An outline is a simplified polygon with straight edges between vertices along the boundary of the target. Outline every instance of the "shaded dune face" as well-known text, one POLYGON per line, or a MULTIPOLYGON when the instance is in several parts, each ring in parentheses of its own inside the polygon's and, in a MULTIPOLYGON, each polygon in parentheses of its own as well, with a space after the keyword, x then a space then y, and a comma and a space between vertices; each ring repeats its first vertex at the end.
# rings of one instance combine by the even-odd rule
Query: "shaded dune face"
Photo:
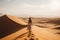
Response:
POLYGON ((60 25, 60 19, 55 20, 57 19, 55 19, 53 20, 48 21, 48 23, 52 23, 58 25, 60 25))
POLYGON ((55 27, 57 28, 52 28, 55 29, 60 30, 60 27, 55 27))
MULTIPOLYGON (((8 35, 21 29, 27 26, 27 25, 18 24, 18 23, 13 21, 6 16, 8 15, 3 15, 5 16, 1 16, 0 19, 0 38, 2 38, 8 35)), ((17 19, 16 18, 16 20, 17 20, 17 19)))

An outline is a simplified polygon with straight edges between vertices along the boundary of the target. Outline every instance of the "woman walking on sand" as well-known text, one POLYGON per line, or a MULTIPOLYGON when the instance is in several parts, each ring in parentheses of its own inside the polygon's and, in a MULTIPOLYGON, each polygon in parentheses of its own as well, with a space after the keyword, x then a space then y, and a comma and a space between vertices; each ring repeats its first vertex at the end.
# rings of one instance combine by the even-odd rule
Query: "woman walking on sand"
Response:
POLYGON ((28 23, 28 28, 27 28, 29 32, 28 38, 31 34, 31 28, 32 22, 31 18, 29 18, 28 23))

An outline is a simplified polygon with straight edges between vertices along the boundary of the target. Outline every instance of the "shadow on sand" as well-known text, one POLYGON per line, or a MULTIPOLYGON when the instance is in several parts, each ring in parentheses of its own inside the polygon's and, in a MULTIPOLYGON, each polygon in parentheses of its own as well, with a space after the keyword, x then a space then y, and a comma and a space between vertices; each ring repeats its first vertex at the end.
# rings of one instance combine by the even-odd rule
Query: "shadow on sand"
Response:
POLYGON ((42 28, 49 28, 45 26, 36 25, 35 26, 42 28))
POLYGON ((55 27, 57 28, 52 28, 55 29, 60 30, 60 27, 55 27))
MULTIPOLYGON (((29 38, 27 34, 28 39, 26 38, 23 39, 26 40, 38 40, 38 38, 34 38, 35 35, 33 34, 29 36, 32 36, 30 37, 29 38)), ((20 35, 14 39, 12 40, 17 40, 19 38, 26 37, 24 35, 28 33, 27 31, 26 33, 24 33, 20 35)))
POLYGON ((55 34, 59 34, 60 36, 60 32, 59 32, 57 33, 55 34))
POLYGON ((26 27, 28 25, 25 25, 19 24, 15 22, 10 19, 5 15, 1 17, 0 18, 0 38, 2 38, 15 32, 21 29, 26 27))
POLYGON ((25 32, 27 33, 24 33, 15 38, 14 40, 17 40, 19 38, 25 37, 23 36, 29 32, 25 32))

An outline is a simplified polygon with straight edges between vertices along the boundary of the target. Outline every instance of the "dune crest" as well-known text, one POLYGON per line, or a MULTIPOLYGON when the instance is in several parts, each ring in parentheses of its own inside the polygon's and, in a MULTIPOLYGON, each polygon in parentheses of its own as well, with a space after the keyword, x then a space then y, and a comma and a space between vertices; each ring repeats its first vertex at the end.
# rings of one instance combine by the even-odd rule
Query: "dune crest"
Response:
POLYGON ((21 19, 17 18, 17 17, 6 14, 6 16, 10 19, 15 22, 23 25, 27 25, 27 23, 26 23, 21 19))

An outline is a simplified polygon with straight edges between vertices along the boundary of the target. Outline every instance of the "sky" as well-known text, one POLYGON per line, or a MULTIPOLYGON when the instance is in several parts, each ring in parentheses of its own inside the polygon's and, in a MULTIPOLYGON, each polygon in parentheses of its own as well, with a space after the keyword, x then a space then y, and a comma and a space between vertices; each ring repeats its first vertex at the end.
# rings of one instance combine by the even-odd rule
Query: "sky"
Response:
POLYGON ((4 14, 8 14, 17 16, 22 17, 60 17, 60 0, 0 0, 0 14, 3 13, 4 14))

